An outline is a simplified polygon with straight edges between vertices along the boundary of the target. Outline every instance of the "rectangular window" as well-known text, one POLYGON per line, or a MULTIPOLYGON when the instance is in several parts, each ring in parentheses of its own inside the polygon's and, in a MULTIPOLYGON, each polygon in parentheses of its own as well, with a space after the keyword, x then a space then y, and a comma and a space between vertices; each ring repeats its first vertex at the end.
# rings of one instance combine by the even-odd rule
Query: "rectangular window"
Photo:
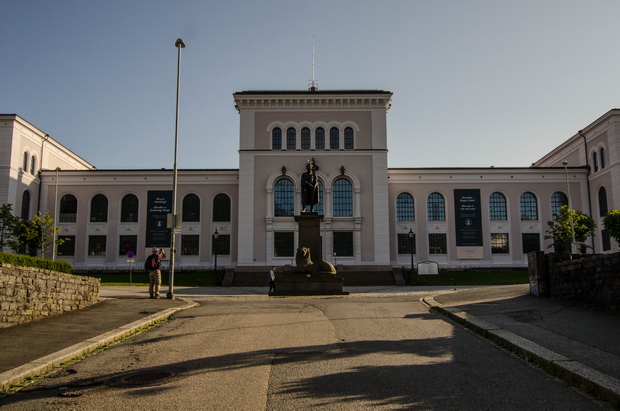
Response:
POLYGON ((353 241, 353 232, 333 232, 333 248, 334 252, 337 257, 350 257, 354 256, 353 241))
POLYGON ((604 251, 608 251, 611 250, 611 244, 610 237, 607 231, 605 229, 601 231, 601 237, 603 249, 604 251))
POLYGON ((408 233, 398 233, 398 254, 405 254, 409 255, 413 252, 415 255, 415 233, 411 239, 410 238, 408 233))
POLYGON ((536 233, 522 233, 522 241, 523 253, 526 254, 530 252, 536 251, 540 251, 540 234, 536 233))
POLYGON ((561 253, 570 253, 571 247, 571 239, 563 240, 554 239, 554 252, 561 253))
POLYGON ((447 254, 447 238, 446 234, 429 234, 429 254, 447 254))
POLYGON ((218 255, 230 255, 230 235, 219 234, 217 239, 213 238, 212 249, 212 254, 215 254, 216 250, 218 255))
POLYGON ((58 236, 58 240, 59 239, 65 240, 62 243, 57 245, 57 256, 75 256, 75 236, 58 236))
POLYGON ((274 232, 274 257, 294 257, 294 232, 274 232))
POLYGON ((507 233, 491 233, 491 252, 494 254, 505 254, 509 253, 509 238, 507 233))
POLYGON ((137 235, 121 235, 119 238, 119 256, 125 256, 128 251, 132 251, 135 255, 137 248, 137 235))
POLYGON ((88 247, 88 256, 106 256, 106 241, 107 237, 104 235, 96 235, 94 236, 89 236, 88 247))
POLYGON ((200 235, 181 235, 181 255, 199 255, 199 247, 200 235))

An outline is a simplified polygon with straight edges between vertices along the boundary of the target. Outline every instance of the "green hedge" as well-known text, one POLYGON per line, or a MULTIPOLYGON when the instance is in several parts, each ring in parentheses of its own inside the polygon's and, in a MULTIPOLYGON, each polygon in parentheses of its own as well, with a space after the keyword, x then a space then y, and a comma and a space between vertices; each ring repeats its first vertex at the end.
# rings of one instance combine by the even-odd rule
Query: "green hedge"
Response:
POLYGON ((72 274, 73 268, 71 264, 65 261, 54 261, 41 258, 26 256, 27 255, 4 253, 0 253, 0 263, 5 263, 17 266, 21 266, 37 268, 49 270, 63 273, 72 274))
MULTIPOLYGON (((181 271, 175 272, 175 286, 216 286, 220 284, 224 274, 223 270, 216 271, 195 271, 187 272, 181 271)), ((80 272, 79 275, 94 277, 100 279, 102 285, 130 285, 130 277, 129 272, 101 273, 80 272)), ((142 270, 137 270, 132 272, 131 279, 133 285, 147 285, 149 282, 149 274, 142 270)), ((162 286, 168 286, 169 271, 162 271, 162 286)))
POLYGON ((441 271, 436 275, 420 275, 416 272, 409 271, 409 284, 414 285, 436 286, 443 285, 495 285, 518 284, 524 284, 529 282, 529 275, 527 269, 506 270, 489 270, 441 271))

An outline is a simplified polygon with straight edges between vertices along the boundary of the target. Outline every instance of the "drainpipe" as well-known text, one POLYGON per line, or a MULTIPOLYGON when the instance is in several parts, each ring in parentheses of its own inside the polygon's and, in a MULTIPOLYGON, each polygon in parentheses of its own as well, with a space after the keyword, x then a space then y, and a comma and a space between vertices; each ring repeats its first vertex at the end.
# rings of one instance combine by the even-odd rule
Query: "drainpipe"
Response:
MULTIPOLYGON (((588 171, 587 178, 586 182, 587 182, 588 206, 589 215, 593 218, 592 215, 592 205, 590 187, 590 179, 591 169, 589 165, 589 156, 586 136, 581 129, 577 132, 583 139, 584 145, 586 162, 586 166, 588 171)), ((595 245, 595 241, 592 240, 593 253, 596 253, 595 245)))

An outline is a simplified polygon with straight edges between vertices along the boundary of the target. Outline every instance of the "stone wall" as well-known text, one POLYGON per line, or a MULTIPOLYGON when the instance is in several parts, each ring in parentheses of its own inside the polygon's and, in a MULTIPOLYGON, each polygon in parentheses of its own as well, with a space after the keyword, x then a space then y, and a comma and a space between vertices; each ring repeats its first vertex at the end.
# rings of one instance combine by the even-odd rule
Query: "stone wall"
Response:
POLYGON ((537 277, 547 288, 547 294, 553 297, 568 298, 609 311, 620 312, 620 253, 573 256, 573 259, 568 259, 566 255, 550 254, 543 255, 540 251, 529 256, 530 284, 534 284, 537 277), (545 264, 540 264, 542 256, 545 264))
POLYGON ((6 327, 30 321, 87 307, 99 301, 99 279, 90 277, 83 277, 41 269, 0 264, 0 328, 6 327))

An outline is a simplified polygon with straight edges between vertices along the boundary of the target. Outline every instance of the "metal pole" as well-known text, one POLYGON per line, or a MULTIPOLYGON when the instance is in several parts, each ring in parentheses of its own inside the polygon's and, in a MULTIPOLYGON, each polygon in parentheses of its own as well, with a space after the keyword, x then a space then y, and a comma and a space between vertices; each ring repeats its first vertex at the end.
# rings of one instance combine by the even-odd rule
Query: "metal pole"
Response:
POLYGON ((411 269, 413 272, 414 267, 413 246, 413 236, 414 234, 411 228, 408 234, 409 238, 410 251, 411 257, 411 269))
POLYGON ((56 240, 57 232, 56 234, 57 225, 57 221, 58 215, 57 217, 58 199, 58 173, 60 169, 58 166, 55 171, 56 171, 55 186, 55 194, 54 199, 55 203, 54 208, 54 216, 53 233, 52 256, 52 261, 55 261, 56 249, 56 240))
POLYGON ((177 215, 176 201, 177 195, 177 156, 178 136, 179 114, 180 75, 181 61, 181 49, 185 47, 184 42, 180 38, 176 40, 175 45, 178 49, 177 74, 176 105, 175 127, 174 144, 173 178, 172 220, 173 224, 171 235, 170 264, 169 289, 167 296, 168 299, 174 299, 174 280, 175 258, 176 251, 175 246, 177 215))
POLYGON ((216 229, 213 235, 214 242, 213 246, 214 250, 214 271, 218 272, 217 271, 217 265, 218 247, 219 243, 218 242, 219 234, 217 230, 218 229, 216 229))
POLYGON ((568 162, 563 160, 562 164, 565 168, 566 182, 567 186, 569 207, 570 215, 569 214, 570 219, 572 239, 571 246, 571 253, 576 253, 576 249, 575 234, 573 216, 571 195, 569 181, 567 168, 568 162))

